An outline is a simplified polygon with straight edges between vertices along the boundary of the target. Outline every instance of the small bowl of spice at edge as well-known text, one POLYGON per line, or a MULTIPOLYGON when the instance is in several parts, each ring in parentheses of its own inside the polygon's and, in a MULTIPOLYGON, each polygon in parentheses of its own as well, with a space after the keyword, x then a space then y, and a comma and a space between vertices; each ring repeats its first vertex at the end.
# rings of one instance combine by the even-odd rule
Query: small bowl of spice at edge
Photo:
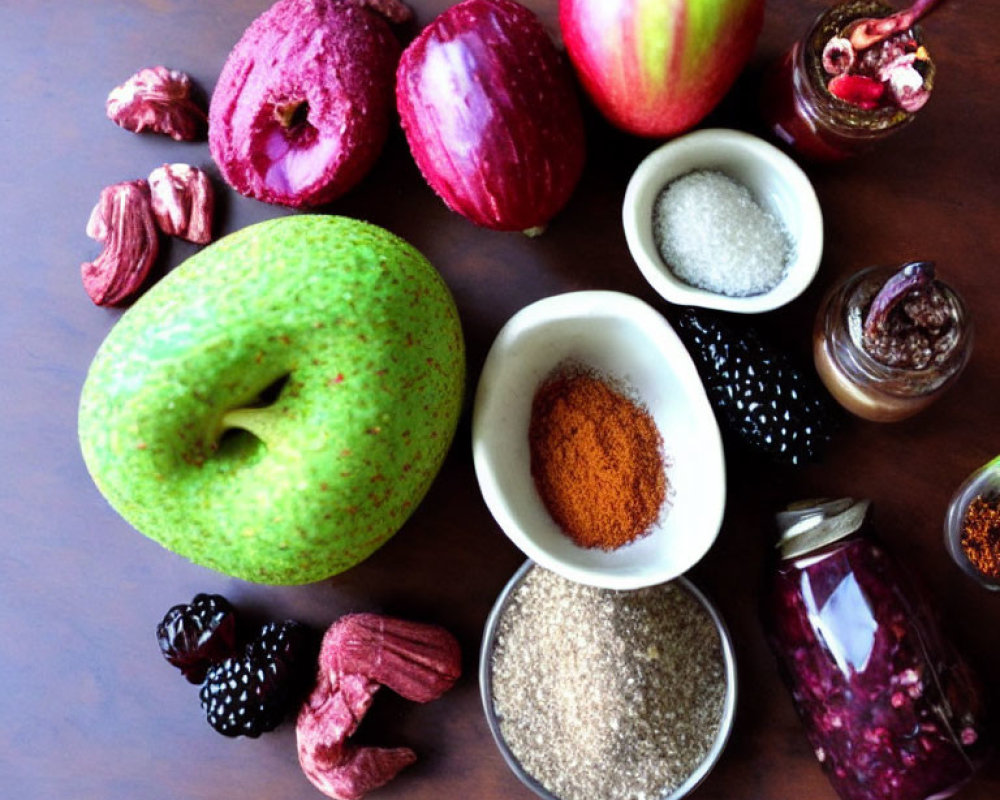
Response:
POLYGON ((955 492, 946 514, 944 526, 945 543, 949 554, 961 570, 985 588, 996 591, 1000 590, 1000 455, 971 474, 955 492))
POLYGON ((534 302, 513 315, 499 332, 488 353, 476 390, 472 426, 474 468, 482 495, 494 518, 513 543, 534 561, 568 579, 595 586, 624 590, 665 582, 687 571, 706 554, 720 531, 725 502, 725 465, 718 426, 694 364, 676 333, 663 316, 637 297, 618 292, 584 291, 557 295, 534 302), (662 506, 655 508, 649 527, 626 543, 599 536, 596 542, 575 537, 550 500, 570 499, 568 512, 588 513, 595 526, 622 521, 622 511, 632 515, 632 505, 600 485, 604 480, 589 481, 587 470, 631 470, 633 475, 655 477, 628 438, 644 419, 658 438, 660 479, 648 485, 664 489, 662 506), (533 427, 539 420, 538 409, 553 381, 558 384, 555 400, 569 408, 568 413, 554 415, 553 430, 542 432, 540 447, 533 427), (570 468, 539 468, 538 460, 548 446, 558 451, 560 434, 568 441, 570 468), (606 437, 592 430, 603 425, 612 430, 612 453, 600 452, 606 437), (583 401, 601 401, 578 409, 581 431, 574 431, 576 390, 583 401), (556 482, 552 492, 543 491, 546 477, 556 482), (613 418, 601 416, 609 408, 613 418))
POLYGON ((545 800, 614 800, 639 796, 664 800, 679 800, 698 788, 719 760, 735 724, 737 676, 733 645, 725 623, 710 601, 685 577, 629 593, 576 584, 528 561, 520 567, 499 595, 485 625, 480 654, 479 683, 487 723, 504 760, 521 782, 545 800))
POLYGON ((823 223, 818 199, 808 177, 789 156, 763 140, 738 130, 704 129, 676 138, 653 151, 642 161, 629 181, 623 204, 623 226, 632 257, 651 286, 669 302, 739 313, 761 313, 781 307, 799 296, 812 281, 818 269, 823 247, 823 223))

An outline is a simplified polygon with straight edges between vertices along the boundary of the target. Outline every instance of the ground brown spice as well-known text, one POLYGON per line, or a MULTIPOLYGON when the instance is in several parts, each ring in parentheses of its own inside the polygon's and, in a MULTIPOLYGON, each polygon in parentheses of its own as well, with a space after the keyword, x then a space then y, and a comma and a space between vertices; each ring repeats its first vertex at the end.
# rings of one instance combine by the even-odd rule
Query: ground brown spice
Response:
POLYGON ((560 800, 629 800, 662 798, 681 785, 708 755, 720 734, 728 689, 722 643, 714 621, 699 600, 677 581, 641 590, 624 592, 584 586, 534 565, 513 592, 500 617, 490 663, 494 706, 504 743, 525 770, 560 800))
POLYGON ((964 517, 960 542, 965 555, 973 565, 977 569, 985 576, 993 580, 1000 580, 1000 497, 987 498, 980 495, 971 500, 964 517))
POLYGON ((579 545, 586 548, 616 549, 648 532, 659 516, 667 493, 661 436, 649 412, 592 372, 570 366, 562 366, 544 381, 534 396, 529 429, 531 473, 546 508, 563 531, 579 545))

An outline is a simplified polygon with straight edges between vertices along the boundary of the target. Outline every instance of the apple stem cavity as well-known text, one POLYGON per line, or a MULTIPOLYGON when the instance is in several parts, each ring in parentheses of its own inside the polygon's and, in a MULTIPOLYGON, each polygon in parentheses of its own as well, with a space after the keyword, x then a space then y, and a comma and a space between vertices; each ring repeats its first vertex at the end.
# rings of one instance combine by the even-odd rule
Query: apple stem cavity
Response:
POLYGON ((281 104, 276 105, 274 109, 274 115, 277 121, 287 130, 293 130, 300 126, 308 123, 309 105, 307 100, 291 101, 281 104))
POLYGON ((413 16, 412 10, 404 3, 399 0, 348 0, 349 3, 359 7, 366 8, 382 16, 393 24, 401 24, 410 21, 413 16))
POLYGON ((227 430, 237 429, 247 431, 262 442, 266 447, 270 448, 271 443, 278 440, 274 414, 266 407, 243 407, 232 409, 224 414, 222 420, 222 430, 224 434, 227 430))
POLYGON ((257 438, 266 446, 281 439, 275 428, 276 416, 273 411, 273 406, 278 400, 290 377, 287 373, 275 379, 261 390, 254 401, 248 405, 232 408, 223 415, 221 425, 222 435, 231 430, 243 430, 257 438))

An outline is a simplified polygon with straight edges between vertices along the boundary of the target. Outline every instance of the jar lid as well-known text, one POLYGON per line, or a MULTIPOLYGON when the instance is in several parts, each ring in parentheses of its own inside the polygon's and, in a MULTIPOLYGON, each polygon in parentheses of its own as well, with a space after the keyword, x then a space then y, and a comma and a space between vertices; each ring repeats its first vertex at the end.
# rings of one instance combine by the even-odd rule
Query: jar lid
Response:
POLYGON ((777 546, 783 559, 795 558, 821 548, 848 536, 858 530, 866 518, 871 501, 842 498, 837 500, 819 499, 805 500, 790 504, 785 510, 775 514, 780 535, 777 546))

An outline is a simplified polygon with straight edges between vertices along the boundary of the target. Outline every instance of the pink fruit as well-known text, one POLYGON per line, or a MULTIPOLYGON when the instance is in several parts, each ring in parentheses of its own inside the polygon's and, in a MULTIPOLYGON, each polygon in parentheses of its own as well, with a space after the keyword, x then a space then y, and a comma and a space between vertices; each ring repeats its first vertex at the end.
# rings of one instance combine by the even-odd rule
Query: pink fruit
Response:
POLYGON ((571 73, 535 14, 512 0, 465 0, 436 17, 404 51, 397 70, 397 107, 411 152, 425 179, 450 208, 480 226, 500 230, 530 231, 545 225, 566 204, 580 177, 585 155, 584 128, 571 73))
POLYGON ((640 136, 661 137, 672 136, 696 125, 719 103, 751 56, 763 22, 764 0, 559 0, 559 18, 566 48, 583 86, 601 112, 617 127, 640 136))
POLYGON ((407 747, 386 748, 356 745, 350 740, 373 702, 374 696, 382 685, 415 702, 430 702, 452 687, 461 673, 461 653, 457 640, 441 627, 369 613, 359 613, 342 616, 323 636, 316 684, 299 714, 296 726, 297 747, 302 771, 320 792, 335 800, 358 800, 370 791, 393 779, 400 770, 416 761, 416 754, 407 747))
POLYGON ((878 81, 864 75, 840 74, 830 80, 827 87, 831 94, 847 102, 862 108, 871 109, 876 108, 884 90, 883 84, 878 81))
POLYGON ((401 49, 386 20, 375 10, 392 15, 394 21, 409 15, 409 10, 397 0, 280 0, 251 24, 226 60, 212 98, 209 113, 209 139, 211 152, 225 179, 240 193, 268 202, 295 207, 313 207, 333 200, 354 186, 371 169, 387 137, 392 115, 394 69, 401 49))

